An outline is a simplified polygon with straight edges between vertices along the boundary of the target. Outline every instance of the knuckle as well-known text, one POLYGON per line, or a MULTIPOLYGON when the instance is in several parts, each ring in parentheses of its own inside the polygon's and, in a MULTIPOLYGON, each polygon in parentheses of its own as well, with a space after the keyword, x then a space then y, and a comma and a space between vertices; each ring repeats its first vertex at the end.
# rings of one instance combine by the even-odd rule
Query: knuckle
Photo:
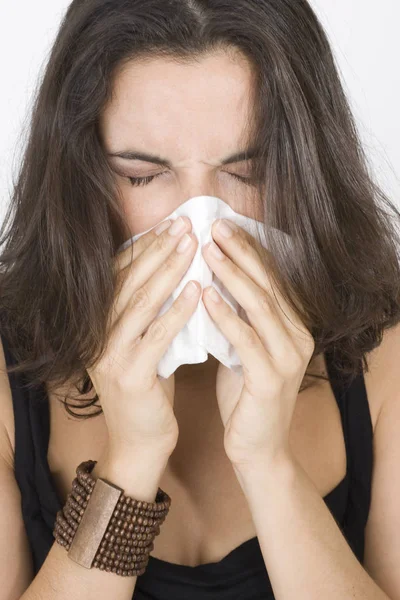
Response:
POLYGON ((286 343, 283 343, 276 355, 277 366, 281 368, 284 374, 292 376, 292 375, 296 375, 299 371, 303 369, 304 360, 291 341, 287 339, 286 343))
POLYGON ((245 236, 244 235, 241 235, 237 236, 238 249, 240 253, 246 255, 246 256, 250 253, 249 242, 245 236))
POLYGON ((305 334, 304 347, 304 353, 310 360, 315 350, 315 342, 314 338, 309 331, 305 334))
POLYGON ((297 373, 303 366, 303 358, 296 352, 292 353, 292 357, 290 361, 288 361, 291 373, 297 373))
POLYGON ((162 341, 168 336, 168 331, 163 321, 159 319, 152 322, 148 329, 145 337, 149 339, 149 341, 153 341, 158 342, 162 341))
POLYGON ((155 247, 156 251, 163 253, 170 248, 170 242, 171 236, 167 236, 161 235, 156 237, 155 242, 155 247))
POLYGON ((146 286, 142 286, 142 287, 135 291, 131 299, 131 304, 132 308, 136 308, 141 309, 150 307, 150 298, 149 293, 146 286))
POLYGON ((261 310, 261 311, 270 312, 271 308, 271 301, 267 294, 260 294, 257 298, 257 308, 261 310))
POLYGON ((167 273, 175 271, 178 258, 177 255, 171 255, 165 260, 164 265, 164 269, 167 273))
POLYGON ((252 329, 252 328, 245 325, 244 325, 240 327, 239 336, 239 338, 242 344, 247 347, 253 347, 258 346, 258 340, 256 335, 252 329))
POLYGON ((296 350, 296 355, 301 362, 304 363, 304 361, 309 362, 314 354, 315 346, 315 341, 312 335, 308 331, 300 330, 300 332, 296 334, 295 344, 296 350))

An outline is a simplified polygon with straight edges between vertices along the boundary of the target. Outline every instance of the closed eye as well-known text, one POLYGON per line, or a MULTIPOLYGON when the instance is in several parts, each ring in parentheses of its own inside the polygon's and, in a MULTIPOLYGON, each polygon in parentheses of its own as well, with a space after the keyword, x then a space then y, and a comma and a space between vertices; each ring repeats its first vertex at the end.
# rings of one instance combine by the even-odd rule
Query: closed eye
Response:
MULTIPOLYGON (((158 177, 164 174, 160 173, 152 176, 142 177, 127 177, 131 183, 132 186, 144 186, 149 184, 157 177, 158 177)), ((247 185, 252 185, 252 180, 249 178, 243 177, 236 174, 230 173, 226 173, 247 185)))

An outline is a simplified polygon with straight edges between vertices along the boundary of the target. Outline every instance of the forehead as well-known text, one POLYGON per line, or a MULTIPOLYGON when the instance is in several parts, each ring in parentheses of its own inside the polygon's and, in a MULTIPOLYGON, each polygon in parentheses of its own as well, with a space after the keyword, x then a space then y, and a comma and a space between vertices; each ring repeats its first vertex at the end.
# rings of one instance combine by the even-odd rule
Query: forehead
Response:
POLYGON ((134 140, 153 144, 159 149, 179 145, 192 146, 194 150, 224 147, 229 139, 233 147, 245 132, 247 119, 252 107, 253 73, 251 65, 242 54, 221 51, 199 58, 196 62, 180 63, 167 58, 156 58, 129 61, 116 73, 113 83, 113 92, 111 100, 102 115, 100 122, 104 137, 109 148, 134 140))

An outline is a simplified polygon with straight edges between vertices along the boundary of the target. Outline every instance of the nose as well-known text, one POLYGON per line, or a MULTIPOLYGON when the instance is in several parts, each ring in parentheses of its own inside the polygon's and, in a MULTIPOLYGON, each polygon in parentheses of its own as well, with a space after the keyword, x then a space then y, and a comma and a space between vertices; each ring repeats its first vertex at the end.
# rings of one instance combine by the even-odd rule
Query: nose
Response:
POLYGON ((210 196, 218 198, 224 202, 235 212, 242 215, 261 221, 263 220, 263 206, 254 196, 236 193, 237 194, 227 193, 227 190, 216 189, 216 186, 210 185, 204 185, 200 186, 192 186, 185 191, 178 192, 178 199, 176 200, 175 207, 171 210, 175 210, 180 206, 192 198, 202 196, 210 196))

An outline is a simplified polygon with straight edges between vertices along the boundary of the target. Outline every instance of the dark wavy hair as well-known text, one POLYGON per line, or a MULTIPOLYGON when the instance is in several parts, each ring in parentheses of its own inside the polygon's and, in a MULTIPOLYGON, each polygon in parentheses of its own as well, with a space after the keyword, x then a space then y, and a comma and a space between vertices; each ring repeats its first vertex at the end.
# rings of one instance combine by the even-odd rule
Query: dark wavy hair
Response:
MULTIPOLYGON (((99 118, 112 95, 113 82, 119 68, 129 60, 163 57, 181 62, 195 61, 217 50, 239 51, 250 61, 254 71, 253 103, 248 132, 255 148, 259 149, 251 175, 263 215, 267 215, 268 225, 290 234, 293 245, 291 249, 265 228, 270 253, 262 257, 272 281, 302 319, 316 341, 312 360, 323 351, 330 351, 342 377, 351 379, 368 366, 365 355, 381 343, 384 330, 400 322, 398 239, 399 212, 372 178, 326 34, 307 0, 235 0, 235 7, 227 0, 73 0, 64 17, 34 99, 27 143, 1 232, 0 325, 18 361, 8 372, 24 372, 27 388, 46 382, 62 384, 72 380, 81 395, 95 389, 85 369, 96 363, 106 349, 112 305, 118 287, 113 265, 116 249, 131 236, 119 202, 115 176, 107 160, 99 130, 99 118)), ((73 408, 100 407, 90 416, 72 412, 65 396, 63 401, 68 413, 85 418, 102 413, 98 394, 92 399, 79 401, 73 408)))

